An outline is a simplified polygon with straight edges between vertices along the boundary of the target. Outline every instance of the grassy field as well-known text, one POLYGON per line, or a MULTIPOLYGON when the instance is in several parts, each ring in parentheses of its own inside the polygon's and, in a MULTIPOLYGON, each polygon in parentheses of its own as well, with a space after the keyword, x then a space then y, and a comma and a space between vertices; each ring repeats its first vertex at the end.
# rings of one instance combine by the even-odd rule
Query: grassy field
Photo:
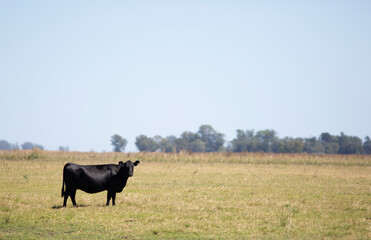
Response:
POLYGON ((130 154, 27 151, 0 152, 0 239, 200 239, 371 239, 371 156, 307 155, 267 154, 236 154, 226 153, 204 154, 192 154, 134 153, 130 154), (115 163, 128 160, 140 159, 141 164, 135 168, 134 177, 129 179, 128 184, 122 193, 118 194, 115 207, 105 207, 106 192, 91 195, 78 190, 76 197, 78 208, 74 208, 69 200, 66 208, 61 208, 62 169, 65 163, 72 162, 83 164, 115 163))

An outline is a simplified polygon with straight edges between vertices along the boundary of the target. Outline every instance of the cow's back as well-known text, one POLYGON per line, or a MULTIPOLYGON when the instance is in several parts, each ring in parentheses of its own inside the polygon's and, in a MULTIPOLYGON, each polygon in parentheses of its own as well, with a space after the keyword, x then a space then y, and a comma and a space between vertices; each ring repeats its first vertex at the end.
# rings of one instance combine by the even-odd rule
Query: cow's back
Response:
POLYGON ((89 193, 94 193, 106 190, 108 189, 112 177, 117 171, 117 170, 114 164, 102 165, 80 165, 72 163, 67 163, 64 168, 63 176, 66 184, 66 188, 79 189, 89 193))

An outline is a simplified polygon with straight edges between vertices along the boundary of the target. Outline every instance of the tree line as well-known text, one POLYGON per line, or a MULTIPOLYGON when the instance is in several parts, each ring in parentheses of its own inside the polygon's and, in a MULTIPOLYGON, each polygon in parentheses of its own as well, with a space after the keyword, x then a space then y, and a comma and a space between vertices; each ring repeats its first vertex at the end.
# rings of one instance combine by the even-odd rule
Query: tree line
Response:
POLYGON ((295 138, 289 137, 279 138, 274 130, 264 130, 256 132, 252 130, 237 130, 237 137, 230 142, 230 150, 234 152, 263 152, 286 153, 306 153, 329 154, 371 154, 371 141, 369 137, 365 137, 364 141, 358 137, 345 135, 342 131, 340 135, 332 135, 328 133, 321 133, 319 137, 303 138, 295 138))
POLYGON ((19 147, 18 143, 13 144, 8 142, 9 141, 4 140, 0 140, 0 150, 18 150, 22 149, 23 150, 31 150, 35 148, 37 148, 41 150, 44 150, 44 148, 42 145, 33 143, 31 142, 26 142, 20 145, 19 147))
MULTIPOLYGON (((148 152, 178 152, 182 151, 191 152, 259 152, 282 153, 306 153, 329 154, 371 154, 371 139, 367 136, 363 141, 359 137, 346 135, 342 132, 338 135, 332 135, 328 133, 322 133, 319 137, 303 138, 295 138, 289 137, 279 138, 277 132, 273 130, 262 130, 258 131, 237 129, 235 138, 228 143, 225 139, 225 135, 216 131, 211 125, 201 125, 197 132, 184 131, 179 138, 173 135, 165 137, 157 135, 153 137, 142 135, 136 137, 135 145, 139 151, 148 152)), ((127 141, 117 134, 112 137, 111 142, 114 147, 114 151, 124 151, 127 141)))
MULTIPOLYGON (((172 135, 165 137, 157 135, 153 137, 142 135, 136 137, 135 145, 140 152, 179 152, 183 151, 188 152, 256 152, 281 153, 305 153, 328 154, 371 154, 371 140, 367 135, 363 141, 358 136, 349 136, 341 132, 340 135, 332 135, 328 133, 321 133, 319 137, 303 138, 297 138, 287 137, 279 138, 276 131, 267 129, 258 131, 236 129, 236 137, 228 142, 225 139, 225 135, 217 131, 211 125, 201 125, 197 132, 185 131, 178 137, 172 135)), ((5 140, 0 140, 0 150, 18 150, 23 149, 25 150, 37 148, 44 150, 43 145, 27 142, 20 145, 10 143, 5 140)), ((111 138, 111 143, 114 152, 121 152, 125 150, 127 144, 127 140, 116 133, 111 138)), ((60 146, 59 151, 69 151, 69 148, 60 146)))

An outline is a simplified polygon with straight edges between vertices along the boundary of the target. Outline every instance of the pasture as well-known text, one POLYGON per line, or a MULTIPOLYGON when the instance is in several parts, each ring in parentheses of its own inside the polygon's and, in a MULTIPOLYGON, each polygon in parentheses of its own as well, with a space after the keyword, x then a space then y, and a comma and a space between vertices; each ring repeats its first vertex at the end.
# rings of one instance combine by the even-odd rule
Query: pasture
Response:
POLYGON ((371 239, 371 156, 312 155, 250 154, 213 153, 209 154, 119 153, 96 153, 35 151, 0 151, 0 239, 211 239, 371 239), (69 198, 66 208, 62 208, 61 188, 62 184, 62 170, 65 163, 70 162, 85 164, 117 163, 128 159, 141 161, 123 192, 116 195, 116 206, 105 207, 106 192, 91 195, 78 190, 76 196, 78 207, 74 208, 69 198))

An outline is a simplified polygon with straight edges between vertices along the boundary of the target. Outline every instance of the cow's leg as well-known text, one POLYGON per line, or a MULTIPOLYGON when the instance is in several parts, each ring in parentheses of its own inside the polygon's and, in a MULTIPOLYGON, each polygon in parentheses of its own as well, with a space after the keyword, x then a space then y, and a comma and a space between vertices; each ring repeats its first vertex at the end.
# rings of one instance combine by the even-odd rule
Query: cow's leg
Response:
POLYGON ((64 196, 63 207, 66 207, 67 200, 69 195, 67 191, 64 193, 64 196))
POLYGON ((112 193, 109 191, 107 191, 107 201, 106 206, 109 206, 109 203, 112 196, 112 193))
POLYGON ((70 197, 72 201, 74 207, 78 206, 77 205, 75 200, 76 190, 76 189, 72 190, 70 192, 70 197))
POLYGON ((115 204, 116 192, 113 192, 112 195, 112 204, 114 207, 115 204))

